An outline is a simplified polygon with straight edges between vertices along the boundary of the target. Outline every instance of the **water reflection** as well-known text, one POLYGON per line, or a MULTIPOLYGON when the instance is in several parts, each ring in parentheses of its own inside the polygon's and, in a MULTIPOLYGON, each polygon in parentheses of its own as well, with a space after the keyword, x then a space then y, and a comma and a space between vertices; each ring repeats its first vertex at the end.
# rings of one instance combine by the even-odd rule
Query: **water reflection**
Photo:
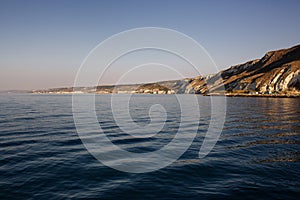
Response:
POLYGON ((283 98, 229 98, 228 103, 227 122, 224 129, 221 143, 225 145, 227 149, 237 154, 243 153, 247 148, 250 152, 254 148, 262 153, 252 155, 252 160, 263 162, 299 162, 300 142, 300 103, 299 99, 283 98))

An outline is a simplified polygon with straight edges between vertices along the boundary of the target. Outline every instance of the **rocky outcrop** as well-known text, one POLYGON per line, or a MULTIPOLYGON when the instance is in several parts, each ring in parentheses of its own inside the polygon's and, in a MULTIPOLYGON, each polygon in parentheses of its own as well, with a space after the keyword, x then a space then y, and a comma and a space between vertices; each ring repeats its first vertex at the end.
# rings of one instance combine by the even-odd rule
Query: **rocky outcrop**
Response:
POLYGON ((175 94, 175 91, 172 89, 157 83, 148 83, 150 84, 145 84, 141 85, 136 89, 134 93, 138 93, 155 94, 175 94))
POLYGON ((190 83, 196 92, 201 94, 210 93, 226 90, 226 92, 244 92, 269 93, 296 92, 300 91, 300 45, 291 48, 268 52, 260 59, 247 62, 239 65, 233 66, 212 76, 201 78, 203 79, 196 78, 190 83))

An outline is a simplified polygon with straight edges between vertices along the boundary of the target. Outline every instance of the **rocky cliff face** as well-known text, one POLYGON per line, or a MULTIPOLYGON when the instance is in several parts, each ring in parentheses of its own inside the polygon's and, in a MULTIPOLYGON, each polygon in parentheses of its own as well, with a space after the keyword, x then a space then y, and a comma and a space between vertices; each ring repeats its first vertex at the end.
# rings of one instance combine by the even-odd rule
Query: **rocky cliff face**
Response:
POLYGON ((260 59, 250 61, 239 65, 233 66, 216 74, 192 78, 188 78, 181 80, 162 81, 157 83, 122 85, 113 85, 92 87, 78 88, 68 87, 70 88, 61 88, 31 91, 37 93, 101 93, 140 93, 163 94, 171 94, 176 93, 181 94, 186 93, 209 94, 213 93, 218 94, 225 92, 239 94, 244 93, 257 94, 255 93, 268 94, 278 93, 283 94, 295 94, 300 97, 300 45, 291 48, 268 52, 260 59))
POLYGON ((192 80, 189 86, 186 86, 193 88, 194 92, 203 94, 208 93, 217 92, 225 89, 228 92, 232 92, 236 91, 243 92, 247 91, 250 92, 269 93, 284 92, 300 92, 300 45, 291 48, 268 52, 260 59, 247 62, 239 65, 233 66, 214 75, 203 77, 198 77, 192 80))

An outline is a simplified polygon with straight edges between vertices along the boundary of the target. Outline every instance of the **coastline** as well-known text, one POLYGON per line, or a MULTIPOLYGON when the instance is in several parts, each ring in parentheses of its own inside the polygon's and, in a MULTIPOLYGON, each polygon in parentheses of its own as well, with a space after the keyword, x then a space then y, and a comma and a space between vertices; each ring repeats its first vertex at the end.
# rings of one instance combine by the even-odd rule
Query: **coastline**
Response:
POLYGON ((226 93, 225 95, 223 94, 219 94, 215 93, 213 94, 209 94, 206 96, 218 96, 235 97, 262 97, 267 98, 265 97, 270 98, 300 98, 300 94, 253 94, 237 93, 226 93))
MULTIPOLYGON (((272 98, 300 98, 300 94, 296 93, 284 94, 255 94, 237 93, 212 93, 208 94, 198 94, 196 95, 209 96, 217 96, 236 97, 253 97, 272 98)), ((136 93, 132 92, 124 93, 111 93, 85 92, 77 93, 79 92, 41 92, 43 93, 37 92, 28 92, 27 94, 43 94, 47 95, 50 94, 57 95, 74 94, 78 95, 85 94, 92 94, 101 95, 106 94, 104 95, 115 94, 137 94, 142 95, 140 94, 153 95, 165 95, 184 94, 194 94, 192 93, 174 93, 170 94, 166 93, 167 94, 146 93, 136 93)))

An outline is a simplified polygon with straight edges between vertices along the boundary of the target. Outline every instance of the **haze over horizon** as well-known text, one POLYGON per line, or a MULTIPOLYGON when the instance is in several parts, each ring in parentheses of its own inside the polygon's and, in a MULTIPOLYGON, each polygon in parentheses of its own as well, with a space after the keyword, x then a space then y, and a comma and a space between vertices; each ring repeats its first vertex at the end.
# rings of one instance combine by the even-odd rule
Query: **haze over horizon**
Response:
MULTIPOLYGON (((195 1, 119 1, 114 0, 110 1, 105 0, 99 1, 69 1, 65 0, 59 1, 13 1, 0 0, 0 25, 1 29, 0 38, 0 90, 37 89, 61 87, 73 85, 76 73, 80 65, 89 52, 98 44, 113 35, 126 30, 141 27, 160 27, 172 29, 183 33, 193 38, 207 50, 220 70, 253 59, 261 58, 267 51, 290 47, 299 44, 300 26, 300 1, 285 1, 209 1, 205 2, 195 1)), ((116 64, 103 81, 103 84, 113 84, 125 69, 134 63, 140 61, 150 62, 158 57, 163 60, 168 60, 176 68, 182 68, 187 78, 199 75, 183 62, 167 54, 148 51, 143 53, 130 56, 116 64)), ((179 78, 176 74, 168 71, 157 65, 137 70, 125 79, 123 83, 146 82, 179 78)), ((205 73, 211 73, 215 71, 209 65, 205 73)))

